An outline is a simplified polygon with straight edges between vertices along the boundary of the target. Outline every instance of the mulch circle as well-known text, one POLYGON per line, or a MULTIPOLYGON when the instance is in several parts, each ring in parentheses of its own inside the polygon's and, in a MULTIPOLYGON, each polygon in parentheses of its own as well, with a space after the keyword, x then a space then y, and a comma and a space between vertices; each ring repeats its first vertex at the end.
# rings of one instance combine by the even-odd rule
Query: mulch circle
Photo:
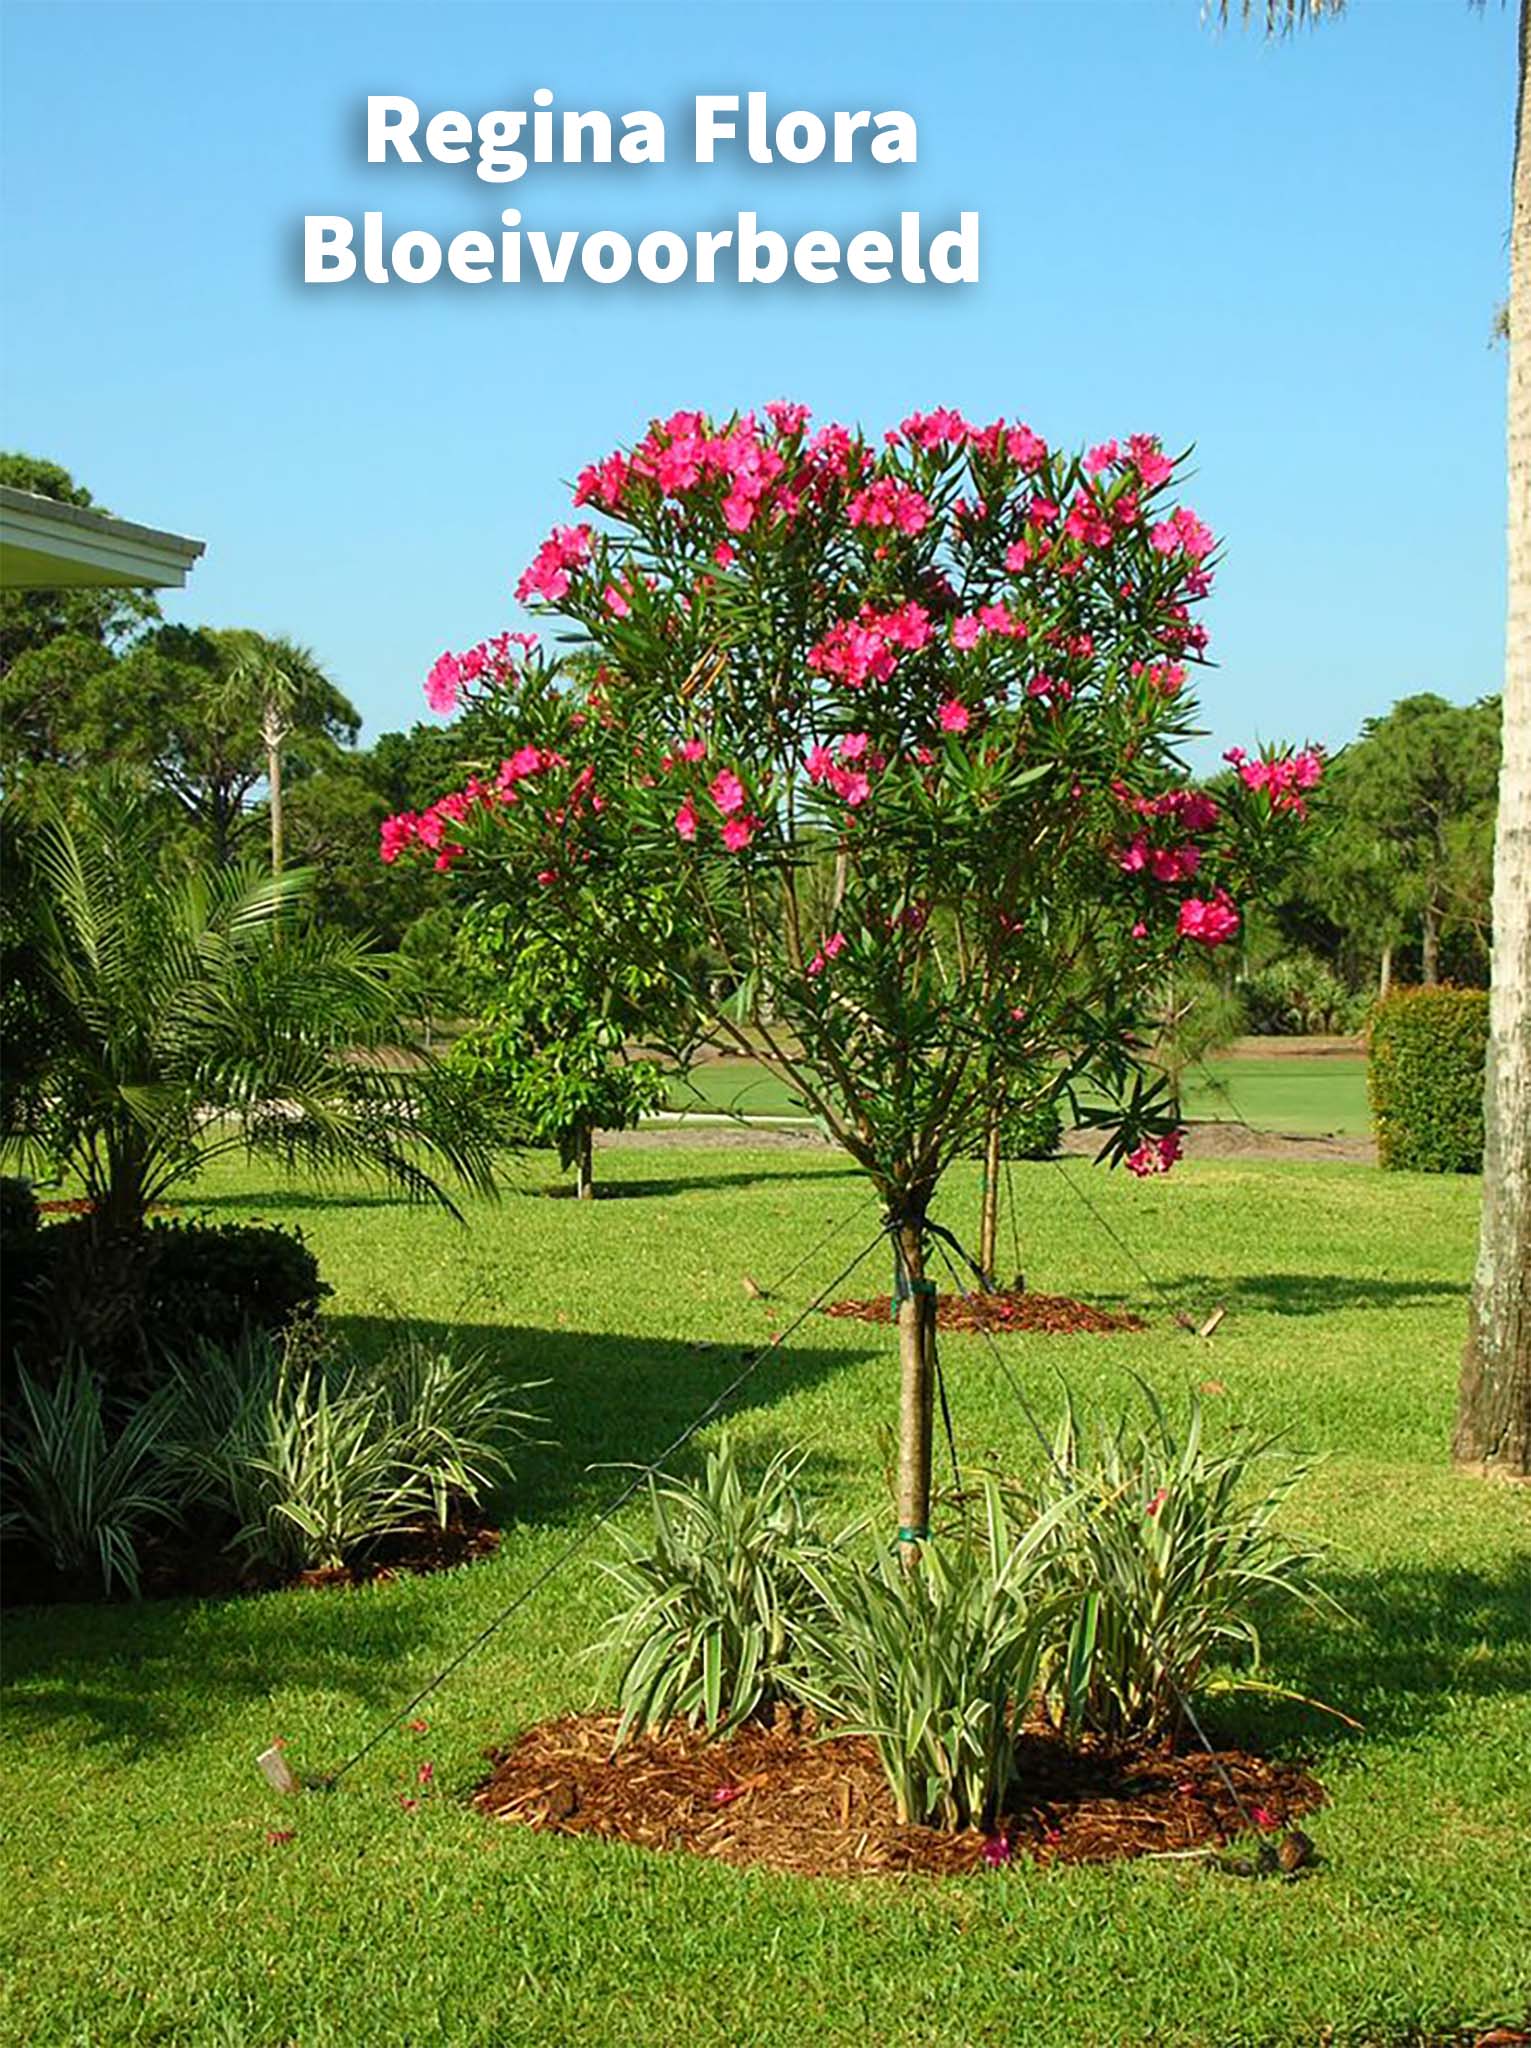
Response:
MULTIPOLYGON (((1002 1290, 990 1293, 966 1295, 949 1293, 938 1295, 936 1315, 938 1330, 999 1333, 1008 1332, 1036 1334, 1107 1334, 1141 1331, 1148 1327, 1143 1319, 1127 1311, 1110 1311, 1068 1297, 1002 1290)), ((823 1312, 829 1316, 885 1325, 894 1319, 891 1297, 883 1295, 866 1300, 841 1300, 827 1306, 823 1312)))
MULTIPOLYGON (((507 1750, 488 1753, 496 1768, 474 1795, 474 1806, 487 1817, 561 1835, 585 1834, 796 1874, 856 1877, 908 1873, 952 1875, 1018 1860, 1070 1864, 1215 1848, 1246 1831, 1246 1823, 1205 1751, 1075 1749, 1044 1729, 1029 1730, 1018 1739, 1018 1782, 1002 1826, 989 1836, 975 1830, 953 1833, 899 1823, 871 1741, 854 1735, 815 1739, 810 1717, 779 1716, 772 1727, 751 1723, 721 1742, 681 1725, 610 1752, 617 1721, 612 1715, 573 1716, 532 1727, 507 1750)), ((1257 1824, 1275 1833, 1322 1804, 1324 1790, 1302 1767, 1224 1750, 1218 1758, 1257 1824)))

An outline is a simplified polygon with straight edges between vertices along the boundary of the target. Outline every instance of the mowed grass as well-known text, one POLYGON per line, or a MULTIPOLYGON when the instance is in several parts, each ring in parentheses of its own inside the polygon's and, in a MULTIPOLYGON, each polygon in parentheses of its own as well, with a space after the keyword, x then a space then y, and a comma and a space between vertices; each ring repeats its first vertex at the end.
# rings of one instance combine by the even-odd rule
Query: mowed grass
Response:
MULTIPOLYGON (((1367 1136, 1370 1130, 1363 1055, 1262 1055, 1213 1058, 1186 1073, 1181 1100, 1187 1117, 1197 1121, 1246 1123, 1256 1130, 1302 1136, 1367 1136)), ((672 1109, 766 1119, 802 1117, 806 1111, 787 1083, 753 1059, 725 1059, 698 1066, 685 1078, 672 1083, 669 1100, 672 1109)))
MULTIPOLYGON (((1523 2018, 1531 2007, 1531 1510, 1523 1497, 1454 1475, 1445 1455, 1476 1217, 1476 1184, 1336 1166, 1194 1164, 1142 1185, 1077 1162, 1018 1169, 1020 1259, 1033 1286, 1143 1308, 1153 1327, 1135 1338, 1005 1339, 1005 1355, 1046 1424, 1066 1378, 1080 1399, 1112 1408, 1130 1396, 1129 1367, 1175 1400, 1200 1382, 1217 1436, 1282 1429, 1321 1459, 1297 1510, 1333 1547, 1328 1583, 1352 1619, 1294 1615, 1269 1634, 1269 1677, 1365 1722, 1363 1734, 1298 1704, 1248 1697, 1209 1709, 1216 1735, 1313 1759, 1333 1798, 1312 1827, 1325 1861, 1303 1883, 1245 1883, 1176 1861, 1052 1871, 1024 1865, 952 1882, 794 1880, 489 1824, 466 1806, 486 1749, 538 1718, 590 1704, 595 1676, 583 1654, 604 1609, 598 1540, 420 1709, 428 1729, 394 1733, 331 1794, 279 1801, 255 1774, 256 1751, 281 1736, 300 1771, 330 1770, 540 1570, 622 1482, 621 1461, 649 1458, 738 1371, 742 1353, 834 1275, 877 1228, 861 1184, 831 1153, 651 1148, 601 1159, 614 1198, 584 1205, 542 1197, 538 1162, 498 1206, 474 1204, 465 1227, 363 1190, 315 1191, 232 1169, 202 1190, 215 1216, 263 1215, 302 1224, 337 1288, 329 1312, 359 1337, 408 1316, 492 1348, 514 1378, 538 1378, 549 1443, 526 1452, 497 1559, 452 1575, 347 1593, 12 1613, 6 1622, 4 2038, 31 2043, 588 2044, 1012 2043, 1016 2045, 1401 2043, 1523 2018), (1210 1343, 1182 1333, 1170 1312, 1222 1303, 1229 1315, 1210 1343), (741 1274, 766 1285, 810 1254, 778 1302, 749 1299, 741 1274)), ((734 1424, 753 1456, 805 1441, 832 1519, 878 1505, 897 1380, 886 1332, 817 1317, 753 1375, 734 1424)), ((943 1356, 962 1445, 1026 1468, 1040 1453, 984 1339, 951 1338, 943 1356)), ((942 1214, 970 1235, 977 1175, 954 1173, 942 1214)), ((880 1246, 847 1289, 887 1287, 880 1246)))

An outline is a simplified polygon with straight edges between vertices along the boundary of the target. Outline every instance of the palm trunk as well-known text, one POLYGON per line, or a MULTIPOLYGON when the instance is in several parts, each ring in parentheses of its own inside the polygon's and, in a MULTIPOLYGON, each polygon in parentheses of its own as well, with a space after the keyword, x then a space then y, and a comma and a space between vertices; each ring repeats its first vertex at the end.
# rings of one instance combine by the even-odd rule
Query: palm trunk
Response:
POLYGON ((280 874, 283 866, 283 825, 281 763, 280 747, 268 747, 268 768, 271 864, 273 874, 280 874))
POLYGON ((935 1358, 935 1289, 924 1273, 924 1209, 906 1213, 898 1233, 898 1255, 904 1294, 898 1314, 901 1385, 898 1484, 899 1539, 903 1561, 912 1564, 929 1532, 931 1496, 935 1358))
POLYGON ((1490 1029, 1485 1081, 1485 1141, 1482 1215, 1453 1449, 1457 1462, 1484 1472, 1531 1479, 1531 120, 1526 91, 1531 54, 1531 0, 1522 0, 1510 270, 1508 410, 1508 605, 1502 760, 1495 845, 1490 1029))
POLYGON ((983 1172, 978 1260, 985 1288, 991 1292, 996 1290, 997 1241, 1002 1132, 1002 1107, 997 1103, 990 1108, 986 1132, 983 1172))

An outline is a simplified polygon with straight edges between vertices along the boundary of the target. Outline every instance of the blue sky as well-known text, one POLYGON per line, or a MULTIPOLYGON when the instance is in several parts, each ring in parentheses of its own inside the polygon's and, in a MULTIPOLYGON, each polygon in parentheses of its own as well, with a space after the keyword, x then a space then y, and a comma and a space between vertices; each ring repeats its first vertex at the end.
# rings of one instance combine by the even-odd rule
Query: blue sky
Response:
POLYGON ((1202 689, 1212 746, 1266 735, 1339 742, 1398 695, 1429 687, 1463 700, 1497 689, 1503 654, 1503 357, 1490 335, 1504 283, 1516 10, 1447 0, 1356 0, 1343 21, 1280 45, 1203 28, 1197 0, 1053 0, 1053 4, 705 5, 56 4, 11 0, 4 30, 4 444, 63 462, 115 511, 206 537, 209 550, 172 616, 286 632, 313 644, 377 733, 424 715, 420 681, 435 653, 515 622, 510 585, 566 501, 561 482, 661 412, 795 397, 876 428, 935 403, 1023 418, 1058 443, 1147 429, 1199 450, 1193 503, 1227 540, 1227 563, 1207 615, 1219 667, 1202 689), (767 224, 853 231, 918 207, 931 230, 981 212, 983 282, 967 288, 302 286, 302 215, 382 209, 388 230, 494 228, 508 203, 533 227, 695 230, 753 207, 767 224), (365 165, 362 116, 368 92, 408 92, 425 112, 527 107, 541 85, 567 106, 662 111, 671 135, 663 169, 535 168, 513 186, 482 184, 470 167, 365 165), (920 163, 896 169, 691 162, 692 96, 754 89, 777 111, 904 107, 919 121, 920 163))

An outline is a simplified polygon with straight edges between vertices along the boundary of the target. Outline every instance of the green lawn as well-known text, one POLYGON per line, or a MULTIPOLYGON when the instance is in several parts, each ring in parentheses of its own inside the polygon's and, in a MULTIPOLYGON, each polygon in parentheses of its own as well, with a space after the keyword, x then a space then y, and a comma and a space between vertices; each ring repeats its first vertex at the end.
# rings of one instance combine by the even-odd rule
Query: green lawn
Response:
MULTIPOLYGON (((1363 1056, 1342 1054, 1317 1057, 1278 1055, 1216 1058, 1188 1074, 1183 1100, 1187 1116, 1198 1121, 1245 1122, 1259 1130, 1296 1135, 1366 1136, 1370 1130, 1363 1056)), ((671 1086, 671 1107, 763 1118, 804 1115, 803 1107, 786 1084, 754 1060, 732 1059, 707 1063, 671 1086)))
MULTIPOLYGON (((233 1172, 205 1189, 218 1216, 257 1213, 303 1224, 337 1287, 332 1313, 360 1332, 400 1315, 436 1321, 497 1349, 513 1375, 541 1378, 551 1444, 527 1455, 499 1558, 452 1576, 337 1594, 12 1613, 6 1627, 4 2038, 35 2043, 576 2044, 1014 2043, 1023 2048, 1391 2042, 1523 2017, 1531 2005, 1531 1520, 1526 1499, 1453 1475, 1444 1454, 1475 1223, 1476 1185, 1340 1166, 1194 1165, 1142 1185, 1077 1163, 1020 1169, 1023 1262, 1035 1286, 1144 1307, 1154 1327, 1143 1337, 1003 1341, 1032 1398, 1050 1415, 1063 1371, 1080 1396, 1118 1402, 1131 1365, 1172 1395, 1205 1378, 1218 1430, 1286 1427, 1324 1459, 1300 1505, 1334 1547, 1330 1584, 1354 1621, 1288 1619, 1268 1642, 1271 1676, 1365 1721, 1364 1736, 1300 1707, 1263 1700, 1215 1710, 1216 1732, 1313 1758, 1334 1799, 1313 1825, 1325 1866, 1298 1885, 1243 1883, 1178 1863, 1047 1871, 1021 1866, 953 1882, 812 1883, 494 1826, 465 1806, 485 1749, 537 1717, 587 1704, 592 1675, 580 1655, 603 1607, 600 1575, 587 1555, 473 1659, 425 1709, 429 1732, 393 1736, 331 1795, 280 1803, 255 1774, 255 1752, 281 1735, 302 1770, 329 1769, 505 1603, 620 1482, 602 1463, 649 1456, 731 1376, 768 1315, 739 1285, 745 1269, 767 1285, 863 1199, 859 1182, 829 1155, 656 1149, 609 1154, 601 1165, 625 1197, 585 1206, 522 1192, 458 1225, 372 1195, 316 1194, 233 1172), (1178 1331, 1169 1310, 1222 1301, 1230 1314, 1210 1345, 1178 1331), (414 1812, 399 1805, 428 1759, 436 1788, 414 1812), (1085 1188, 1132 1253, 1109 1239, 1066 1183, 1085 1188)), ((802 1438, 837 1511, 875 1502, 896 1377, 884 1332, 819 1318, 748 1387, 738 1426, 754 1454, 802 1438)), ((1023 1466, 1034 1446, 981 1338, 952 1338, 944 1351, 961 1440, 1023 1466)), ((873 1226, 867 1210, 788 1290, 802 1301, 873 1226)), ((977 1185, 954 1174, 945 1214, 969 1233, 977 1185)), ((863 1284, 887 1284, 880 1254, 863 1284)))

